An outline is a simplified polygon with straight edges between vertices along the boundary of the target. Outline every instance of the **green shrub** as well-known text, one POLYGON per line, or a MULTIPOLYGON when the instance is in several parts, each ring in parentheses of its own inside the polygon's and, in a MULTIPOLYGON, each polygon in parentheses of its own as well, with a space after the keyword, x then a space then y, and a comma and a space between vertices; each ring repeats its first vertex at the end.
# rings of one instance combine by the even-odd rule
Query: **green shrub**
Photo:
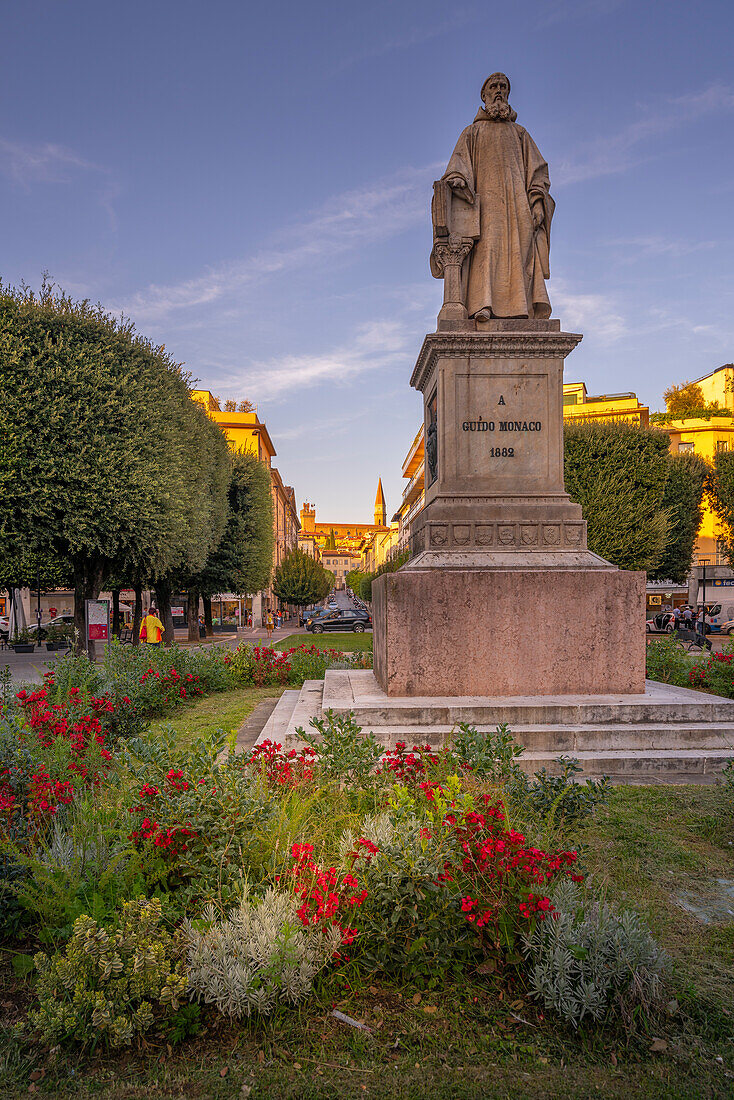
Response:
POLYGON ((124 905, 118 930, 109 932, 87 915, 80 916, 75 923, 71 939, 64 952, 49 957, 41 953, 36 955, 38 1010, 30 1015, 47 1043, 71 1039, 86 1045, 95 1045, 101 1039, 114 1047, 131 1044, 135 1036, 148 1030, 155 1021, 154 1008, 176 1012, 187 988, 187 978, 174 941, 162 925, 161 901, 141 899, 124 905))
POLYGON ((365 819, 359 832, 345 832, 340 847, 341 858, 345 861, 359 839, 371 841, 378 849, 373 855, 360 861, 359 877, 369 893, 354 920, 360 933, 357 943, 358 959, 361 966, 384 973, 390 979, 434 988, 450 973, 460 976, 477 951, 472 930, 462 917, 460 893, 447 872, 447 865, 457 861, 459 854, 452 829, 426 828, 426 823, 413 814, 406 803, 407 812, 387 813, 365 819))
POLYGON ((679 686, 689 686, 689 672, 691 668, 691 662, 687 659, 685 649, 674 632, 663 639, 650 642, 647 646, 647 663, 646 674, 647 678, 660 682, 669 683, 679 686))
POLYGON ((530 810, 542 819, 546 826, 556 825, 566 827, 579 824, 592 815, 597 805, 607 802, 611 785, 607 777, 597 780, 587 779, 582 783, 575 778, 583 771, 577 760, 560 755, 561 772, 557 775, 550 775, 545 768, 535 774, 532 784, 524 773, 514 779, 511 788, 511 796, 516 801, 525 802, 530 810))
POLYGON ((523 748, 515 741, 507 724, 497 725, 495 733, 482 733, 467 723, 459 723, 458 728, 459 732, 452 735, 452 749, 448 752, 449 761, 458 772, 470 771, 472 775, 496 784, 506 783, 512 779, 523 776, 522 770, 516 762, 516 758, 523 753, 523 748))
POLYGON ((242 874, 264 875, 262 861, 269 858, 269 847, 265 837, 278 804, 276 796, 257 775, 244 774, 240 757, 225 758, 226 738, 221 731, 214 736, 198 738, 183 748, 177 745, 175 732, 169 726, 157 734, 129 743, 122 759, 133 786, 125 814, 130 835, 143 860, 143 871, 151 887, 155 884, 176 893, 176 906, 196 913, 213 897, 227 901, 240 895, 242 874))
POLYGON ((337 779, 343 784, 360 787, 371 783, 373 771, 383 751, 372 733, 365 735, 352 714, 339 715, 328 709, 323 718, 310 720, 316 734, 307 734, 300 726, 296 732, 299 738, 316 751, 319 775, 330 780, 337 779))
POLYGON ((552 1009, 567 1023, 576 1028, 588 1017, 598 1020, 614 1009, 619 1011, 628 1022, 637 1005, 647 1012, 659 1002, 664 990, 663 981, 667 967, 667 958, 637 915, 627 910, 618 915, 603 901, 581 886, 566 880, 553 891, 554 919, 539 923, 523 943, 523 951, 530 964, 529 982, 532 995, 541 1000, 546 1009, 552 1009))

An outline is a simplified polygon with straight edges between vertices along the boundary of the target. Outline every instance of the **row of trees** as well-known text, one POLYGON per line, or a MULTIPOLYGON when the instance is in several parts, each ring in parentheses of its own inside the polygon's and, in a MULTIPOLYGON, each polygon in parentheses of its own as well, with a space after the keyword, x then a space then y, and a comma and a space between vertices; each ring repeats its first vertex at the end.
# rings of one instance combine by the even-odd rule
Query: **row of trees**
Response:
POLYGON ((271 490, 268 469, 250 454, 232 454, 221 430, 190 395, 190 378, 166 351, 136 333, 132 324, 112 318, 87 301, 76 302, 45 281, 39 293, 0 285, 0 587, 74 583, 76 626, 84 637, 85 599, 96 598, 103 587, 132 587, 136 593, 134 636, 137 640, 143 587, 154 585, 168 640, 174 636, 170 605, 172 591, 186 589, 190 594, 189 631, 198 638, 198 596, 227 589, 242 594, 268 585, 273 551, 271 490))

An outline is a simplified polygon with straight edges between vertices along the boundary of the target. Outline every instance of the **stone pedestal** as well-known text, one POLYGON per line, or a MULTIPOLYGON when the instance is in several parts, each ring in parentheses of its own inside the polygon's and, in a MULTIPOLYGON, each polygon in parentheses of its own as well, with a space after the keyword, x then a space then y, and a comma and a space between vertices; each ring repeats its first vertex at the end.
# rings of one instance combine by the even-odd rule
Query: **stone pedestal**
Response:
POLYGON ((385 575, 373 584, 375 676, 389 696, 512 695, 640 693, 644 684, 644 574, 620 571, 588 550, 581 507, 570 501, 563 484, 563 362, 582 336, 561 332, 559 321, 494 320, 467 332, 437 332, 426 337, 410 383, 424 394, 426 448, 425 505, 411 526, 411 561, 397 573, 385 575))

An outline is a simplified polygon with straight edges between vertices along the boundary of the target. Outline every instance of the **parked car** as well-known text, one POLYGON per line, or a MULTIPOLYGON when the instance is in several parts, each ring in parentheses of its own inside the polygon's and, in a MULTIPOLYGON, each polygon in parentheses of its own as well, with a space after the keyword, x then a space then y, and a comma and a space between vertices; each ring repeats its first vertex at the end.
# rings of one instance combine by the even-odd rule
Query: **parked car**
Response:
POLYGON ((728 635, 734 634, 734 620, 728 620, 721 624, 720 629, 720 633, 728 635))
POLYGON ((301 622, 301 626, 307 626, 310 621, 314 621, 328 613, 328 609, 321 607, 302 613, 301 622))
MULTIPOLYGON (((54 627, 66 633, 73 632, 75 620, 73 615, 67 614, 55 616, 47 622, 42 624, 40 630, 40 641, 44 641, 50 628, 54 627)), ((37 623, 33 622, 28 628, 29 632, 35 637, 38 628, 37 623)))
POLYGON ((3 615, 0 619, 0 640, 7 641, 9 637, 9 618, 3 615))
POLYGON ((307 629, 313 633, 319 633, 343 630, 357 632, 363 632, 367 629, 372 627, 372 618, 367 612, 348 609, 338 609, 307 624, 307 629))

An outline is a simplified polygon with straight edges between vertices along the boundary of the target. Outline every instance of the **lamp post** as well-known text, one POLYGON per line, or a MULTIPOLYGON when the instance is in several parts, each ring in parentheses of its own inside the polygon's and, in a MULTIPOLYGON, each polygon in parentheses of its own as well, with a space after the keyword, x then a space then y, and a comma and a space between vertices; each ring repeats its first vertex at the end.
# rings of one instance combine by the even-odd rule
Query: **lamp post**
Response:
POLYGON ((42 617, 41 604, 41 572, 40 561, 37 567, 37 609, 36 611, 37 625, 36 644, 40 647, 41 639, 41 621, 42 617))
POLYGON ((710 559, 706 558, 699 558, 699 563, 702 568, 702 575, 701 579, 703 614, 703 635, 706 636, 706 566, 710 563, 710 559))

